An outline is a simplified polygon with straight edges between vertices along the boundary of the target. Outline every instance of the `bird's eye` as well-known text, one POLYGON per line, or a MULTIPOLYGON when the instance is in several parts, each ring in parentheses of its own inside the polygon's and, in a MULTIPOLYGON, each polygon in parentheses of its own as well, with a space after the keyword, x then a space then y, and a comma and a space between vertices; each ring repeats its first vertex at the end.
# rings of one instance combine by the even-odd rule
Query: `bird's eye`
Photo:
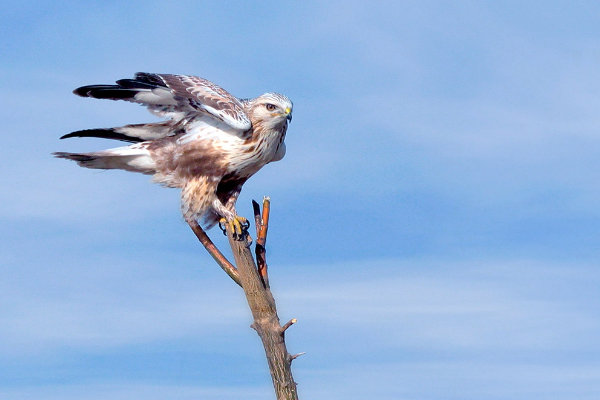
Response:
POLYGON ((268 103, 264 105, 268 111, 274 111, 277 107, 275 105, 268 103))

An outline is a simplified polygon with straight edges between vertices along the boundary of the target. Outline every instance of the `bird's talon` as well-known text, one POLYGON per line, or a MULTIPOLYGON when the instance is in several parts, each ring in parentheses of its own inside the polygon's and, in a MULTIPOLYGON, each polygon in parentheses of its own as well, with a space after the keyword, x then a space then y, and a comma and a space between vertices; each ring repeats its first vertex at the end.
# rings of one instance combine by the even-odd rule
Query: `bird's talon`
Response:
POLYGON ((218 225, 222 232, 224 236, 227 236, 227 231, 226 224, 227 222, 225 218, 221 218, 218 223, 218 225))
POLYGON ((232 232, 232 236, 234 240, 241 240, 245 237, 250 226, 250 222, 246 218, 239 216, 235 216, 232 220, 228 221, 223 217, 219 222, 219 226, 222 231, 226 236, 228 230, 232 232))

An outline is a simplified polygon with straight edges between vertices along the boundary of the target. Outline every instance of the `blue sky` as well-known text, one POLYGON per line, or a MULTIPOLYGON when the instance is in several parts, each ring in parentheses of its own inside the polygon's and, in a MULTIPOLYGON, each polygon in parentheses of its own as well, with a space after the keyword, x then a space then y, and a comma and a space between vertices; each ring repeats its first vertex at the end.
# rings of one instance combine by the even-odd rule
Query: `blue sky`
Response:
MULTIPOLYGON (((246 184, 237 206, 241 215, 251 215, 250 200, 270 195, 273 205, 268 251, 272 282, 282 320, 299 319, 287 336, 289 350, 307 353, 293 363, 301 399, 597 399, 600 394, 600 157, 600 5, 591 1, 471 1, 217 2, 39 1, 8 1, 0 9, 0 76, 3 144, 0 157, 0 336, 0 398, 13 400, 180 399, 273 399, 266 363, 241 291, 212 261, 179 216, 178 193, 149 183, 147 177, 118 171, 91 171, 49 156, 52 151, 81 151, 108 148, 113 144, 98 139, 57 140, 68 131, 156 120, 138 105, 76 98, 70 91, 81 85, 113 82, 139 71, 190 74, 210 79, 241 98, 272 91, 284 93, 294 101, 294 119, 288 133, 286 158, 262 170, 246 184)), ((223 236, 212 230, 217 245, 226 246, 223 236)))

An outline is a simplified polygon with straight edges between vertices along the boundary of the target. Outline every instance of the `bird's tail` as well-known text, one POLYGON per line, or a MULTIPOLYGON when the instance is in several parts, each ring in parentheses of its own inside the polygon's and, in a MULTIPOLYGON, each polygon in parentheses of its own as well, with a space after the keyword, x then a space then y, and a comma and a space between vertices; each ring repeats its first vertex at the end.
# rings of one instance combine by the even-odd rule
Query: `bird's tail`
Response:
POLYGON ((156 173, 156 165, 149 151, 141 144, 134 145, 87 153, 78 153, 56 152, 52 154, 56 157, 76 161, 80 166, 93 169, 119 169, 147 174, 152 174, 156 173))

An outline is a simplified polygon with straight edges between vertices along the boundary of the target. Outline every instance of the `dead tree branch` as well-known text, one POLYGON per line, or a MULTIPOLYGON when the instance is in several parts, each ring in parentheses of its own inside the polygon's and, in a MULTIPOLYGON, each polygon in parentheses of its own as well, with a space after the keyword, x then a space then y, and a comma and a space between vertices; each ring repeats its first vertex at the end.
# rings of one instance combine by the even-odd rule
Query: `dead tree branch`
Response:
POLYGON ((187 220, 187 222, 199 240, 213 258, 217 263, 237 284, 241 286, 239 274, 235 266, 231 264, 215 245, 198 223, 196 220, 187 220))
POLYGON ((266 247, 265 249, 268 227, 268 223, 270 215, 270 199, 266 196, 263 200, 263 204, 262 217, 260 207, 256 201, 252 201, 256 226, 257 238, 255 248, 256 261, 259 274, 264 285, 268 290, 269 286, 266 258, 266 247))
POLYGON ((254 320, 251 326, 258 334, 263 344, 275 390, 277 400, 298 400, 296 387, 291 370, 291 362, 301 354, 292 355, 288 352, 285 343, 285 332, 297 319, 292 319, 282 327, 278 317, 274 298, 269 287, 265 248, 270 210, 270 200, 266 197, 263 201, 263 207, 262 214, 258 204, 253 201, 254 211, 257 233, 255 253, 257 259, 256 264, 250 249, 252 241, 248 234, 244 235, 241 240, 234 239, 232 232, 228 230, 227 234, 237 268, 230 263, 216 247, 197 223, 189 223, 198 238, 218 264, 234 281, 242 286, 254 320))
MULTIPOLYGON (((252 326, 257 332, 262 341, 265 351, 276 394, 278 400, 298 400, 296 387, 291 370, 291 363, 294 358, 287 350, 284 339, 285 329, 281 326, 277 312, 274 298, 269 288, 266 265, 266 252, 264 248, 268 226, 270 202, 266 197, 263 202, 263 212, 260 218, 261 225, 257 227, 257 240, 256 251, 258 263, 262 268, 255 264, 250 248, 251 242, 247 236, 240 240, 234 240, 230 232, 227 233, 246 298, 254 319, 252 326)), ((257 207, 255 207, 255 220, 259 219, 256 212, 257 207)))
POLYGON ((278 400, 298 400, 296 387, 291 370, 291 362, 301 354, 291 355, 287 350, 284 338, 286 330, 298 320, 294 318, 281 327, 274 299, 270 289, 267 271, 266 252, 265 248, 270 212, 270 198, 264 198, 262 212, 257 202, 253 201, 253 205, 257 236, 255 249, 256 263, 253 257, 250 248, 252 241, 248 234, 244 235, 241 240, 234 239, 232 232, 228 230, 227 234, 237 268, 231 264, 215 245, 196 221, 187 221, 199 240, 216 262, 238 285, 242 286, 254 320, 252 327, 258 334, 261 339, 266 355, 276 394, 278 400))

